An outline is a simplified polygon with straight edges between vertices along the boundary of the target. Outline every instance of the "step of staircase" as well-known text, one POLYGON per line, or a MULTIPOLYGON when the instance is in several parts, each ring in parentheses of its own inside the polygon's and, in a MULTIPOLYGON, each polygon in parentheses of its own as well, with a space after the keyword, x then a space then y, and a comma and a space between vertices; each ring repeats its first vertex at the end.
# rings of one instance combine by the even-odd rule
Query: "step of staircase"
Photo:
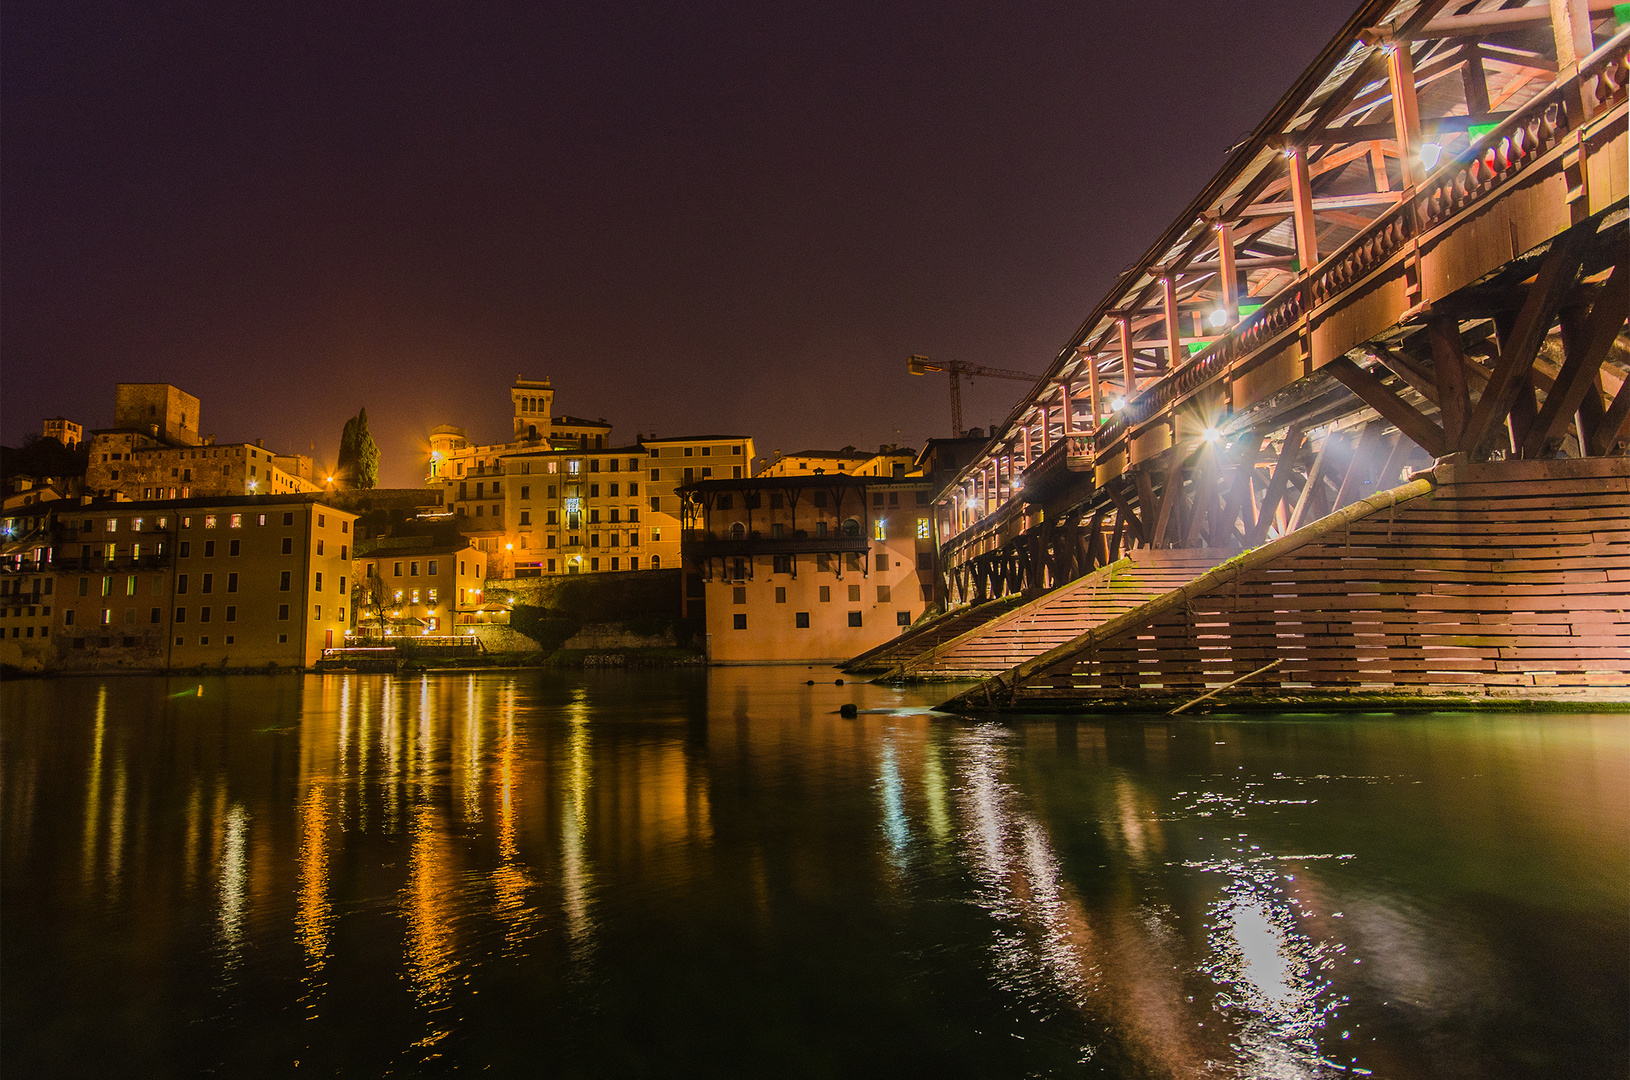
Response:
POLYGON ((932 649, 1012 610, 1023 602, 1023 597, 1015 596, 986 601, 980 604, 961 607, 942 614, 850 660, 841 667, 844 672, 855 674, 872 674, 889 671, 903 662, 932 649))
POLYGON ((1185 584, 1239 552, 1235 549, 1139 549, 1122 559, 991 618, 982 619, 959 634, 943 635, 931 642, 924 638, 913 652, 886 669, 884 679, 929 680, 986 677, 1008 669, 1185 584))

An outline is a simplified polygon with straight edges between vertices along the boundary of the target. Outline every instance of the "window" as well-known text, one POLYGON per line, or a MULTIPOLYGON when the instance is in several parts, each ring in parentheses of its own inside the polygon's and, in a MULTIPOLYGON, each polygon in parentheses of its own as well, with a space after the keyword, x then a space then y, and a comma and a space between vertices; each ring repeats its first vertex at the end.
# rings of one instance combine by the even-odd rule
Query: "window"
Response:
POLYGON ((292 526, 294 523, 294 514, 291 512, 285 512, 283 516, 283 525, 288 526, 292 526))
POLYGON ((848 617, 848 625, 851 627, 862 627, 862 613, 859 611, 851 611, 847 613, 848 617))
POLYGON ((651 557, 651 569, 655 570, 660 569, 661 564, 660 556, 655 555, 651 557))
POLYGON ((106 522, 106 531, 111 534, 117 532, 118 518, 109 518, 106 522))
POLYGON ((925 540, 930 538, 930 525, 928 517, 917 518, 917 529, 916 534, 918 540, 925 540))
POLYGON ((342 545, 340 551, 340 559, 343 561, 348 559, 348 546, 343 544, 342 545))
POLYGON ((315 572, 314 588, 313 592, 322 592, 322 572, 315 572))
POLYGON ((314 620, 321 620, 322 616, 322 609, 320 604, 314 606, 314 620))
MULTIPOLYGON (((67 609, 64 613, 64 624, 70 626, 74 624, 74 617, 75 613, 73 609, 67 609)), ((158 609, 154 609, 156 615, 158 609)), ((155 617, 154 622, 159 621, 155 617)))
POLYGON ((211 609, 208 605, 200 608, 199 619, 199 623, 208 623, 211 619, 211 609))
POLYGON ((819 586, 818 595, 819 602, 826 603, 831 601, 831 587, 826 585, 819 586))
POLYGON ((732 600, 733 604, 745 604, 747 601, 746 594, 746 590, 744 586, 734 586, 732 592, 732 600))
POLYGON ((847 593, 849 601, 858 603, 860 599, 861 586, 857 584, 850 584, 847 589, 847 593))
POLYGON ((235 529, 242 527, 242 513, 234 513, 230 515, 229 523, 229 527, 235 529))
POLYGON ((186 607, 176 607, 173 621, 178 624, 185 622, 186 616, 186 607))
POLYGON ((779 586, 775 588, 775 602, 779 604, 783 604, 787 602, 787 591, 785 587, 779 586))
POLYGON ((317 516, 317 525, 322 528, 326 523, 326 515, 319 513, 317 516))
POLYGON ((236 593, 238 590, 238 574, 235 572, 228 574, 227 593, 236 593))
POLYGON ((78 596, 88 596, 88 585, 89 579, 86 577, 81 577, 79 581, 78 596))
POLYGON ((240 549, 241 541, 238 539, 233 539, 229 541, 229 556, 237 556, 241 554, 240 549))
POLYGON ((177 575, 176 582, 176 590, 177 594, 186 594, 188 591, 189 579, 189 575, 183 573, 177 575))
POLYGON ((591 558, 590 563, 590 567, 591 571, 599 571, 599 558, 591 558))
POLYGON ((525 500, 530 498, 529 490, 529 485, 522 485, 520 489, 520 498, 525 500))
POLYGON ((738 613, 733 615, 733 630, 747 630, 747 617, 745 613, 738 613))
POLYGON ((874 559, 874 568, 879 571, 885 571, 889 569, 889 555, 886 553, 877 553, 874 559))
MULTIPOLYGON (((639 557, 629 557, 629 570, 639 570, 639 557)), ((631 538, 632 543, 634 538, 631 538)))
POLYGON ((342 534, 348 534, 349 530, 349 520, 343 520, 342 518, 341 527, 342 534))
POLYGON ((409 600, 411 604, 418 604, 420 601, 420 589, 413 589, 409 591, 409 600))
POLYGON ((661 506, 661 501, 659 496, 651 496, 649 499, 649 507, 652 512, 660 512, 661 506))
POLYGON ((409 576, 419 576, 419 565, 418 561, 410 561, 409 566, 409 576))
POLYGON ((398 578, 403 576, 403 563, 399 562, 395 562, 393 565, 393 576, 398 578))
POLYGON ((203 553, 205 557, 213 557, 215 553, 215 540, 206 540, 204 543, 204 551, 203 553))
POLYGON ((324 554, 324 542, 321 538, 316 541, 316 555, 320 556, 324 554))
MULTIPOLYGON (((150 609, 150 624, 160 624, 162 617, 162 609, 158 607, 154 607, 150 609)), ((71 622, 72 611, 67 613, 70 617, 69 621, 71 622)))
POLYGON ((292 554, 292 550, 293 542, 291 537, 283 537, 281 545, 281 554, 288 555, 292 554))
MULTIPOLYGON (((218 516, 213 514, 204 516, 204 529, 213 529, 217 527, 218 521, 218 516)), ((190 474, 188 478, 190 479, 190 474)))
POLYGON ((236 606, 227 606, 225 610, 225 621, 230 622, 234 622, 236 619, 236 606))
POLYGON ((201 592, 207 594, 212 593, 213 577, 213 573, 206 573, 202 575, 201 592))
MULTIPOLYGON (((279 605, 278 614, 278 620, 287 620, 289 617, 289 605, 285 604, 279 605)), ((283 639, 280 635, 280 643, 282 643, 283 639)))
POLYGON ((557 545, 557 538, 555 534, 549 534, 546 538, 546 549, 555 549, 557 545))
MULTIPOLYGON (((436 604, 438 600, 438 589, 434 588, 430 588, 426 590, 427 600, 432 605, 436 604)), ((343 587, 340 591, 343 593, 343 587)))
POLYGON ((877 598, 878 603, 886 603, 891 601, 891 587, 888 585, 880 585, 876 586, 877 598))
POLYGON ((733 497, 728 494, 723 494, 718 497, 716 505, 719 510, 728 510, 733 508, 733 497))
POLYGON ((280 575, 280 583, 279 587, 280 591, 290 591, 291 587, 291 571, 282 571, 280 575))

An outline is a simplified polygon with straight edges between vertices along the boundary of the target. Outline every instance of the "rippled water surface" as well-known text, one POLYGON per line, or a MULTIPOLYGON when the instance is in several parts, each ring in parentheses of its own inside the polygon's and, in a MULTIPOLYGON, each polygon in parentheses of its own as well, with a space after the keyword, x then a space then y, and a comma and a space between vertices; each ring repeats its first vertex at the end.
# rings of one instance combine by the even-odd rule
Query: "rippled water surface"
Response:
POLYGON ((15 682, 0 687, 0 1059, 10 1076, 601 1076, 1624 1077, 1630 1049, 1630 716, 1266 716, 1251 718, 965 721, 926 712, 947 691, 832 684, 832 673, 787 668, 646 673, 90 679, 15 682))

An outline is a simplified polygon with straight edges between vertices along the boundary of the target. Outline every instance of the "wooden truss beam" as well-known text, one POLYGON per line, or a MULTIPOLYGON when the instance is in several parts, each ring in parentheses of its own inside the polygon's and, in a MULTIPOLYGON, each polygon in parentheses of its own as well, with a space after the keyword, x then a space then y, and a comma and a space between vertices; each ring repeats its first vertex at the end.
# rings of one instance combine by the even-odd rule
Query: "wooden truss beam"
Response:
POLYGON ((1509 414, 1533 367, 1535 357, 1556 315, 1559 300, 1571 290, 1582 262, 1590 235, 1587 229, 1575 228, 1558 237, 1543 259, 1538 273, 1504 341, 1490 380, 1469 417, 1459 445, 1462 450, 1477 451, 1487 441, 1495 425, 1509 414))
POLYGON ((1569 333, 1571 319, 1564 318, 1564 343, 1565 359, 1560 372, 1521 449, 1524 457, 1539 457, 1561 438, 1560 432, 1579 410, 1586 394, 1594 391, 1599 369, 1630 314, 1630 258, 1619 263, 1576 333, 1569 333))
POLYGON ((1442 456, 1446 452, 1447 444, 1443 429, 1401 398, 1371 373, 1361 368, 1346 356, 1337 356, 1325 368, 1384 418, 1435 457, 1442 456))

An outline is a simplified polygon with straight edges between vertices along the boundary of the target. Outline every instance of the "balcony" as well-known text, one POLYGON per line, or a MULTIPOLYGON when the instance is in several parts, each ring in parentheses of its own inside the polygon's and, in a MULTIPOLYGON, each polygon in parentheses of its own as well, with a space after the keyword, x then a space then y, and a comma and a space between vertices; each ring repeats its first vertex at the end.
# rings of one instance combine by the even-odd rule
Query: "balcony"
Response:
POLYGON ((686 558, 698 558, 793 554, 835 554, 866 553, 870 543, 864 535, 831 535, 810 537, 802 529, 791 536, 765 537, 757 531, 737 536, 722 536, 698 530, 687 530, 682 537, 682 552, 686 558))
POLYGON ((1095 460, 1090 435, 1070 435, 1055 443, 1020 475, 1020 497, 1026 502, 1040 502, 1065 489, 1076 477, 1092 475, 1095 460))

